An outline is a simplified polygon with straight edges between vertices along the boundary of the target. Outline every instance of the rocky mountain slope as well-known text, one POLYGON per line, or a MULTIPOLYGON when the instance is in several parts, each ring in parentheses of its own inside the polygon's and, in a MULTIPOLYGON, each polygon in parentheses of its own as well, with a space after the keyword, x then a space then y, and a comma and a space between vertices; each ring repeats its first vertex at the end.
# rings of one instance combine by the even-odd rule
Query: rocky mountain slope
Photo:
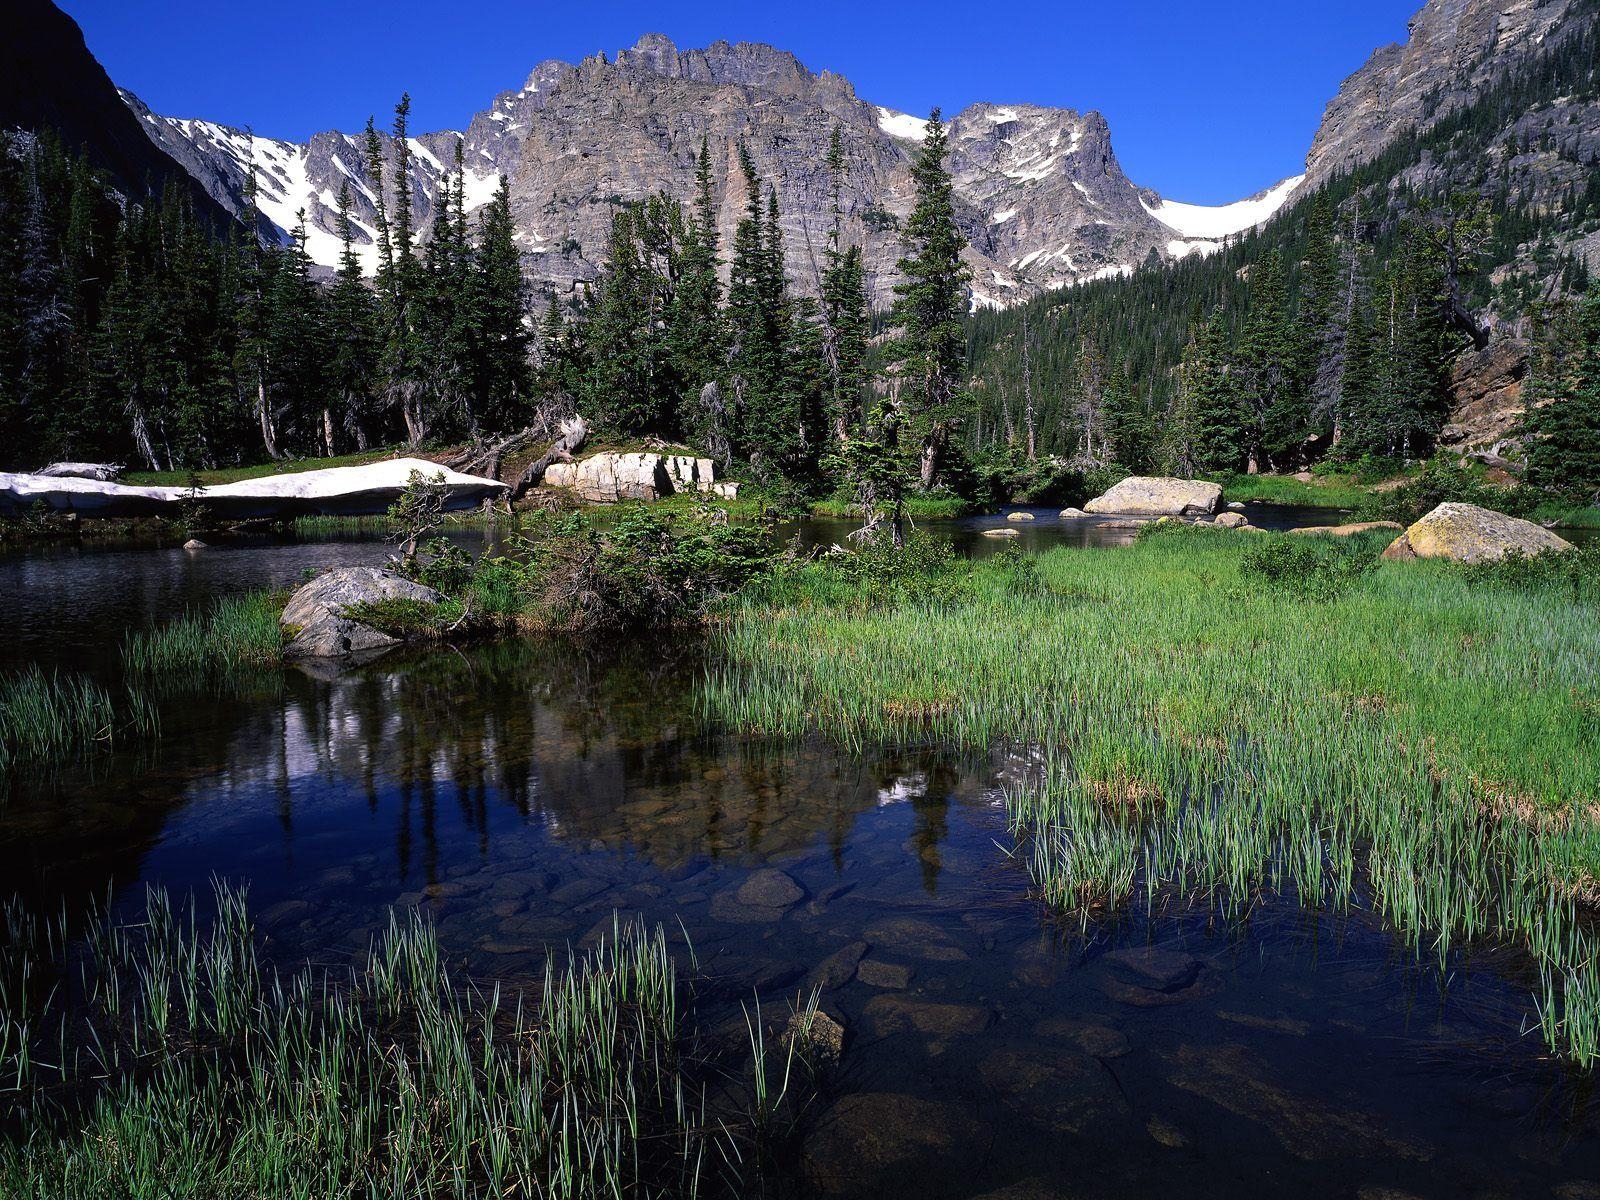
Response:
POLYGON ((203 215, 222 225, 228 216, 192 183, 190 176, 154 144, 117 96, 117 90, 100 63, 92 56, 76 23, 48 0, 8 0, 4 10, 4 32, 0 36, 0 130, 54 131, 70 151, 82 150, 123 197, 136 198, 160 194, 169 184, 191 193, 203 215))
MULTIPOLYGON (((924 122, 860 100, 849 81, 833 73, 812 73, 792 55, 765 45, 720 42, 702 50, 680 50, 661 35, 649 35, 618 55, 538 64, 520 89, 501 93, 461 131, 432 132, 410 140, 416 223, 426 231, 453 164, 456 141, 464 143, 468 208, 488 202, 502 173, 510 179, 513 209, 528 275, 539 287, 567 293, 599 272, 613 206, 663 190, 686 201, 691 194, 697 153, 704 138, 712 150, 724 244, 730 243, 744 200, 736 149, 746 146, 760 174, 779 190, 790 273, 801 289, 813 288, 829 224, 829 180, 823 164, 832 130, 841 130, 848 167, 844 196, 848 236, 863 245, 875 303, 890 300, 900 248, 898 226, 912 206, 910 165, 924 122)), ((1122 173, 1102 115, 1025 105, 978 104, 950 120, 951 164, 970 252, 974 306, 1003 306, 1044 289, 1129 272, 1153 254, 1165 260, 1212 249, 1220 239, 1264 219, 1293 191, 1294 180, 1246 203, 1212 209, 1167 204, 1122 173)), ((256 137, 205 121, 159 116, 124 94, 155 143, 186 165, 217 201, 242 214, 248 164, 255 162, 262 214, 284 235, 304 209, 310 255, 327 266, 337 261, 335 206, 341 185, 351 182, 360 249, 372 258, 374 182, 366 177, 362 141, 350 133, 326 132, 301 145, 256 137)))
POLYGON ((1308 189, 1320 186, 1332 174, 1375 158, 1402 129, 1424 129, 1474 99, 1480 92, 1592 18, 1594 5, 1588 0, 1431 0, 1409 21, 1407 42, 1378 49, 1363 67, 1346 79, 1329 105, 1311 144, 1306 171, 1308 189))

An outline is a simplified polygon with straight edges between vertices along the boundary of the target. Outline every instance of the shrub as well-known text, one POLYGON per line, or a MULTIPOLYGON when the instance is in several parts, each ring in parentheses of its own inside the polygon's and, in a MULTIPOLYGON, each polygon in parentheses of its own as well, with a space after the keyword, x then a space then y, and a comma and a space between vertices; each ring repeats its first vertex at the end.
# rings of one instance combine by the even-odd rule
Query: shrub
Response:
POLYGON ((1014 545, 1007 545, 988 560, 988 566, 1000 576, 1005 591, 1010 595, 1023 596, 1037 595, 1044 589, 1037 565, 1037 556, 1014 545))
MULTIPOLYGON (((670 515, 641 509, 623 514, 609 529, 594 529, 578 514, 547 522, 522 544, 527 553, 523 614, 537 625, 574 630, 606 629, 695 623, 706 618, 718 602, 770 567, 770 546, 764 530, 701 521, 684 526, 670 515)), ((512 586, 509 577, 493 585, 498 588, 512 586)))
POLYGON ((1510 554, 1497 561, 1462 565, 1461 571, 1473 582, 1530 591, 1563 590, 1573 603, 1600 600, 1600 543, 1589 543, 1567 551, 1545 550, 1536 555, 1510 554))
POLYGON ((1357 509, 1358 519, 1365 521, 1389 520, 1409 526, 1443 502, 1469 503, 1525 518, 1546 498, 1534 490, 1520 485, 1508 488, 1488 485, 1475 473, 1448 459, 1436 458, 1429 461, 1416 478, 1393 490, 1375 494, 1357 509))
POLYGON ((414 556, 400 563, 400 573, 448 595, 459 593, 468 586, 474 577, 475 566, 469 554, 447 538, 437 537, 428 542, 423 551, 430 558, 424 563, 414 556))
POLYGON ((406 597, 387 597, 376 601, 364 601, 346 606, 341 615, 394 637, 407 638, 438 636, 462 613, 459 604, 440 604, 406 597))
POLYGON ((1324 537, 1286 535, 1282 536, 1256 535, 1241 559, 1241 569, 1244 579, 1303 598, 1322 601, 1337 599, 1361 580, 1376 565, 1370 549, 1358 542, 1324 537))

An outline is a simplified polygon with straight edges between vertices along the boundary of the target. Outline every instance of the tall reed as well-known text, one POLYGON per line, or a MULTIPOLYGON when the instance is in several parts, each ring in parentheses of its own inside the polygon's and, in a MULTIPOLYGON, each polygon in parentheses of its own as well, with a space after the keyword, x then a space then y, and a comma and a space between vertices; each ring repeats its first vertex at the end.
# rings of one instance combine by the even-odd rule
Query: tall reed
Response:
POLYGON ((63 1200, 152 1195, 171 1197, 575 1197, 739 1195, 740 1130, 707 1115, 703 1086, 689 1067, 676 969, 661 932, 621 923, 593 951, 548 964, 541 987, 513 992, 459 978, 445 965, 433 930, 416 915, 394 919, 355 969, 280 973, 261 963, 243 894, 218 884, 211 922, 153 888, 137 921, 95 918, 80 946, 69 948, 63 922, 38 922, 13 905, 0 912, 0 1092, 15 1135, 0 1145, 0 1196, 63 1200))
POLYGON ((44 670, 35 664, 16 674, 0 676, 0 772, 22 763, 49 764, 109 749, 120 735, 152 737, 159 727, 155 709, 140 693, 130 690, 120 705, 111 692, 85 675, 44 670))
POLYGON ((938 600, 842 598, 833 568, 818 564, 777 581, 718 632, 724 662, 708 678, 705 702, 711 714, 746 731, 788 736, 819 729, 847 744, 948 740, 970 747, 1010 747, 1030 767, 1030 782, 1010 790, 1009 812, 1044 898, 1087 919, 1122 904, 1194 899, 1243 913, 1264 890, 1290 894, 1309 906, 1374 906, 1417 950, 1442 955, 1478 939, 1517 938, 1545 971, 1532 1018, 1550 1044, 1589 1064, 1600 1046, 1600 946, 1583 911, 1600 896, 1600 613, 1555 591, 1520 592, 1480 585, 1436 563, 1387 564, 1337 598, 1318 601, 1240 571, 1245 548, 1266 535, 1186 530, 1147 538, 1124 552, 1057 550, 1038 557, 1039 588, 1018 588, 1000 569, 977 564, 962 588, 943 587, 938 600))
POLYGON ((123 645, 123 663, 130 676, 147 679, 206 676, 234 669, 270 666, 282 661, 283 636, 278 623, 285 599, 277 593, 259 592, 217 600, 205 610, 193 611, 167 623, 131 633, 123 645))

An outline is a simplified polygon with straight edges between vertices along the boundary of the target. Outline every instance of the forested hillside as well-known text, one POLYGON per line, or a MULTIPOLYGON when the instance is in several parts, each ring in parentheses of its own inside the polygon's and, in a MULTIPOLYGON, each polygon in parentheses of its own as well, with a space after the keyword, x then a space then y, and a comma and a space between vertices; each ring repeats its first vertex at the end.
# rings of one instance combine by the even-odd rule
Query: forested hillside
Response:
POLYGON ((1512 333, 1537 334, 1551 306, 1584 290, 1587 274, 1576 246, 1600 230, 1600 133, 1590 118, 1600 93, 1600 47, 1593 3, 1578 6, 1576 31, 1421 131, 1402 131, 1377 158, 1333 178, 1218 254, 1062 291, 1009 311, 976 314, 969 322, 977 412, 966 433, 974 452, 1034 442, 1038 451, 1180 470, 1297 469, 1332 452, 1345 459, 1426 457, 1451 411, 1450 366, 1460 351, 1512 333))

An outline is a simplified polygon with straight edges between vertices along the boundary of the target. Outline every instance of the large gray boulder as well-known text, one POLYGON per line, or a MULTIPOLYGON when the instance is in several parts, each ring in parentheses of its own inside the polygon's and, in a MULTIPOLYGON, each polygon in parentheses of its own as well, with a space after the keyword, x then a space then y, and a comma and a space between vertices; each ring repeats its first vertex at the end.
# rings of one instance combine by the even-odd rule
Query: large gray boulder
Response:
POLYGON ((1160 477, 1128 477, 1085 505, 1085 512, 1098 515, 1157 517, 1206 516, 1217 512, 1222 506, 1222 486, 1211 482, 1160 477))
POLYGON ((294 593, 280 618, 280 626, 292 636, 284 654, 290 658, 338 658, 385 649, 400 643, 400 639, 347 617, 344 611, 356 604, 399 598, 437 604, 444 598, 438 591, 385 569, 369 567, 346 567, 332 570, 305 584, 294 593))
POLYGON ((1401 534, 1382 554, 1384 559, 1405 560, 1424 558, 1443 558, 1465 563, 1496 561, 1510 554, 1535 555, 1545 551, 1564 551, 1572 548, 1570 543, 1536 524, 1472 504, 1447 502, 1438 506, 1401 534))

